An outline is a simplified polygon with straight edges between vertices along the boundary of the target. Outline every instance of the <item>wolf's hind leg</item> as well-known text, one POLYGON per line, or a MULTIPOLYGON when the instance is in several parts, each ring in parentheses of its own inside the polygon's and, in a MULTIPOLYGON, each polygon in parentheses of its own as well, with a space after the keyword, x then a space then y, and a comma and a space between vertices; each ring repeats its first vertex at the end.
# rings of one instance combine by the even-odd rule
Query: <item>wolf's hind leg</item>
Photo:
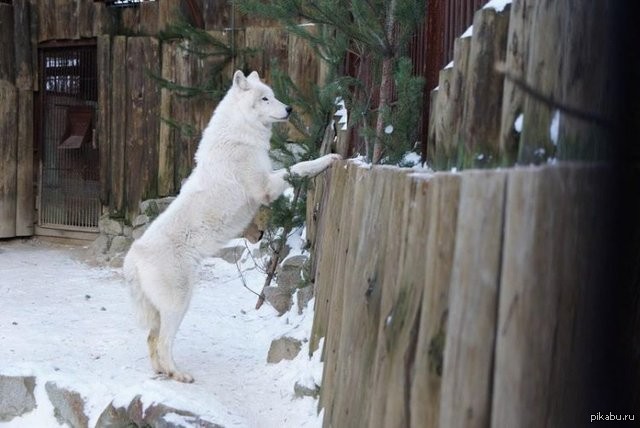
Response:
POLYGON ((172 352, 174 339, 177 331, 186 311, 186 304, 183 308, 171 310, 160 310, 160 325, 159 334, 157 340, 157 355, 160 367, 160 371, 175 380, 182 382, 190 383, 194 381, 193 377, 189 374, 178 370, 174 361, 172 352))
POLYGON ((153 327, 150 331, 148 336, 147 341, 151 363, 153 370, 157 373, 162 373, 162 368, 159 361, 158 354, 159 325, 153 327))

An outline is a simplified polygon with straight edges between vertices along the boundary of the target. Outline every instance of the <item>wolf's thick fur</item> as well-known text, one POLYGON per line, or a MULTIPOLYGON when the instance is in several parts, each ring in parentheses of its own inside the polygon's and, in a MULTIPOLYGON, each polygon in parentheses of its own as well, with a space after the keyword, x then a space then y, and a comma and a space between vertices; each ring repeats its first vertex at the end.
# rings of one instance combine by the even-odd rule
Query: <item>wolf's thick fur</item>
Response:
MULTIPOLYGON (((188 307, 198 268, 203 258, 214 255, 229 240, 238 236, 250 222, 260 206, 274 200, 288 187, 286 170, 272 170, 269 152, 272 123, 287 120, 291 109, 276 99, 271 89, 261 82, 256 71, 246 77, 240 70, 234 74, 232 87, 217 107, 203 135, 195 156, 196 166, 175 200, 150 226, 143 236, 134 242, 124 261, 123 271, 142 320, 150 330, 148 337, 148 346, 153 369, 179 381, 193 382, 192 376, 177 369, 171 353, 174 337, 188 307)), ((297 163, 290 170, 294 175, 309 176, 317 174, 331 165, 339 156, 327 155, 315 160, 297 163)))

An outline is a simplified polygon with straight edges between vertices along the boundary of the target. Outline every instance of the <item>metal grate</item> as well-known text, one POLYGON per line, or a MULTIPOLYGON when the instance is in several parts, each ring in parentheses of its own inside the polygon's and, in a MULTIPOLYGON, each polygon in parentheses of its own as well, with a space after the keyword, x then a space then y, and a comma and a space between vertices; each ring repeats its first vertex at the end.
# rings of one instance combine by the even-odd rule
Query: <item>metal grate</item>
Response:
POLYGON ((40 136, 42 163, 40 186, 39 226, 66 230, 97 231, 101 210, 99 172, 99 152, 94 136, 97 99, 96 45, 90 46, 40 48, 41 102, 40 117, 41 131, 40 136))

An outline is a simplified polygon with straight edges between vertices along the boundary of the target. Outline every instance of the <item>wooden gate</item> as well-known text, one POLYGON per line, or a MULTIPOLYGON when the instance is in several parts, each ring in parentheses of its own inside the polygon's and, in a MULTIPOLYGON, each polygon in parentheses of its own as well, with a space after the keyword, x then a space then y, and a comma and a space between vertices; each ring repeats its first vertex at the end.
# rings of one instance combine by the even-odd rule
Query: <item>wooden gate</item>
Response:
POLYGON ((39 116, 41 165, 39 192, 38 234, 60 235, 61 231, 96 232, 101 211, 100 190, 99 152, 95 136, 95 128, 97 104, 96 44, 82 45, 75 44, 66 46, 58 44, 52 47, 42 47, 39 52, 41 84, 39 116))

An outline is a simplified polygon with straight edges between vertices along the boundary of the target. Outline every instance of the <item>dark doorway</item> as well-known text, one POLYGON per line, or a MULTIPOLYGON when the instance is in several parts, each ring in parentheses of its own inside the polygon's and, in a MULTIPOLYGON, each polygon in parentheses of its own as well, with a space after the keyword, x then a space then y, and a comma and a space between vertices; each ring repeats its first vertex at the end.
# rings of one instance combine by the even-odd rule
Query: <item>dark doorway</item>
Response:
POLYGON ((95 137, 95 126, 97 106, 97 73, 95 44, 74 45, 69 46, 59 45, 39 48, 40 83, 39 124, 39 142, 41 166, 39 193, 39 207, 38 224, 40 228, 68 231, 96 232, 101 212, 100 191, 99 151, 95 137))

